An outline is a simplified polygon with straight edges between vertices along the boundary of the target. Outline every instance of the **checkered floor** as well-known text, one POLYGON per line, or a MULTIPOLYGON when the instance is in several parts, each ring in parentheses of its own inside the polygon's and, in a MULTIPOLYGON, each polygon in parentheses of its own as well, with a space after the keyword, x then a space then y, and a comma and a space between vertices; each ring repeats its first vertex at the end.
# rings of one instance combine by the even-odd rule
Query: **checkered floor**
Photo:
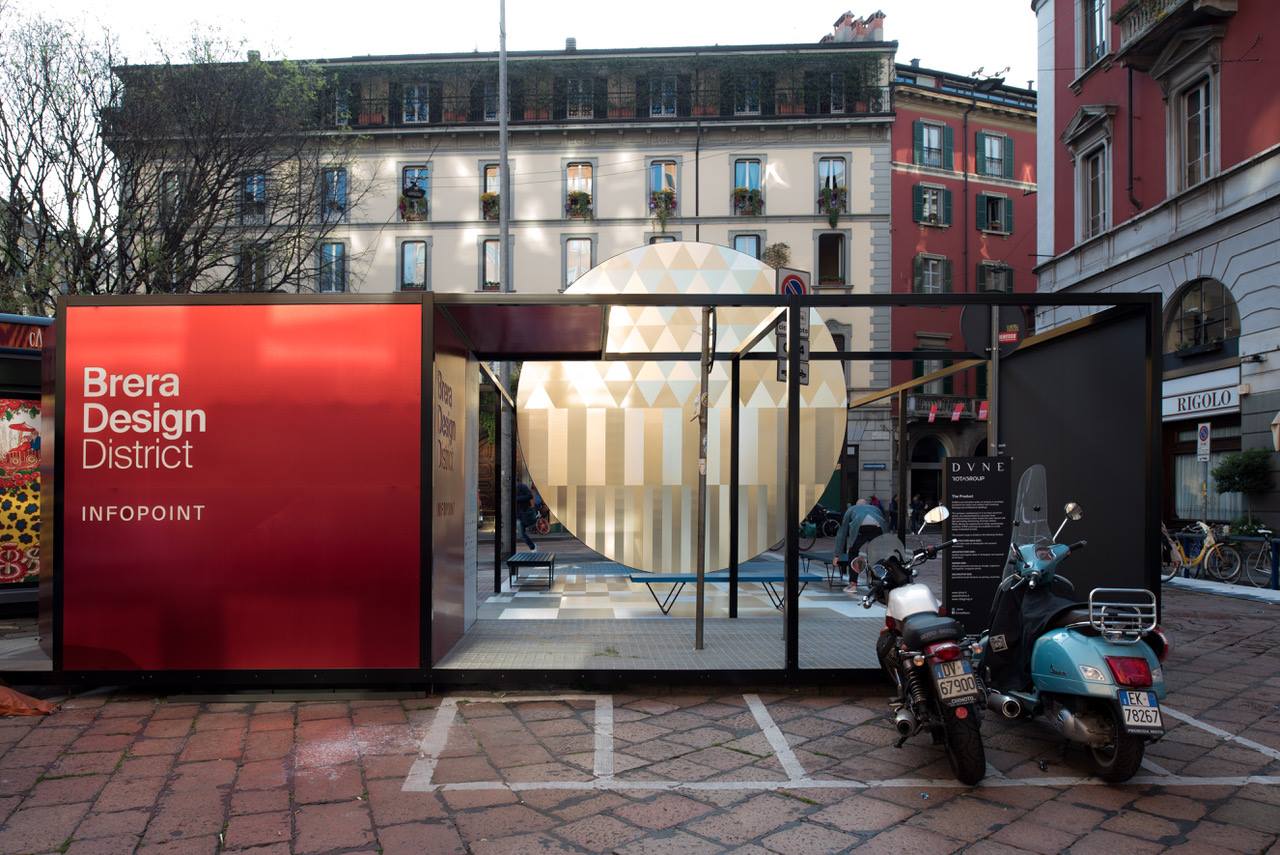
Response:
MULTIPOLYGON (((584 562, 558 566, 552 590, 545 589, 540 570, 520 578, 513 590, 505 579, 502 593, 491 595, 480 604, 477 617, 482 620, 541 619, 664 619, 657 603, 645 584, 628 580, 629 570, 613 562, 584 562)), ((859 598, 830 587, 824 582, 809 584, 801 594, 800 609, 802 617, 863 617, 870 613, 862 609, 859 598)), ((743 583, 738 586, 739 618, 779 615, 760 583, 743 583)), ((728 583, 708 583, 705 607, 707 617, 728 617, 729 587, 728 583)), ((695 613, 695 585, 685 585, 668 617, 693 617, 695 613)), ((673 586, 667 583, 653 583, 654 592, 661 599, 673 586)), ((744 569, 780 569, 777 562, 745 565, 744 569)))

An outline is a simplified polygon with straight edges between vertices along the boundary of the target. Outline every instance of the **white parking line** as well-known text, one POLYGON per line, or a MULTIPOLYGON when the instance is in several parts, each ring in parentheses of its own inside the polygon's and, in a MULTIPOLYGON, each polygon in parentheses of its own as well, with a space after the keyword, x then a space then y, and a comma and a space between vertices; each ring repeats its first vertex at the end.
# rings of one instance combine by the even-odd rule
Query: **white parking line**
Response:
POLYGON ((603 696, 596 698, 594 728, 595 733, 594 748, 594 773, 597 779, 612 779, 614 774, 613 732, 614 724, 612 696, 603 696))
POLYGON ((743 695, 745 701, 777 757, 789 780, 793 781, 805 779, 807 776, 802 766, 793 752, 785 736, 778 727, 757 694, 743 695))
POLYGON ((1231 741, 1256 751, 1273 759, 1280 760, 1280 751, 1247 738, 1235 735, 1215 726, 1199 720, 1187 714, 1179 712, 1163 705, 1162 711, 1176 719, 1204 730, 1226 741, 1231 741))

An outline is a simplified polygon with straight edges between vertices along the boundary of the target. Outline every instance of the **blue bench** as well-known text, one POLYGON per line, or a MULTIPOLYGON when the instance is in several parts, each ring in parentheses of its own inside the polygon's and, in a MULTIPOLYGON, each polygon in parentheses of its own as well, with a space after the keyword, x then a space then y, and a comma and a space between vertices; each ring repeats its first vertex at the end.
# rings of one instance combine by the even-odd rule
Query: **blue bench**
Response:
MULTIPOLYGON (((696 582, 696 573, 633 573, 628 575, 631 583, 644 583, 663 614, 668 615, 686 584, 696 582), (663 598, 659 598, 652 585, 665 583, 673 585, 663 598)), ((784 593, 779 591, 775 586, 785 581, 785 574, 781 571, 739 571, 738 583, 760 583, 776 609, 782 609, 785 601, 784 593)), ((801 593, 812 582, 823 582, 823 575, 801 572, 799 576, 801 593)), ((706 582, 726 583, 730 582, 727 570, 705 574, 706 582)))
POLYGON ((837 566, 831 553, 808 552, 802 552, 798 553, 802 564, 802 572, 808 572, 811 562, 816 562, 824 566, 828 588, 843 587, 843 574, 837 571, 837 566))

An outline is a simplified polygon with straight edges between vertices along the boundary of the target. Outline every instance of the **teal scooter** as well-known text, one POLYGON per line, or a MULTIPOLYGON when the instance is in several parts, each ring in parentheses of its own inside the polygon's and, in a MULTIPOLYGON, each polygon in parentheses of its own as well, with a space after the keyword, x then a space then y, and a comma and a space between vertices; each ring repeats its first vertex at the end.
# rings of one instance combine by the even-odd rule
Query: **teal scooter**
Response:
POLYGON ((1170 647, 1157 622, 1156 595, 1145 589, 1096 588, 1082 604, 1069 580, 1057 572, 1064 559, 1085 547, 1085 540, 1066 545, 1056 541, 1068 522, 1081 520, 1084 510, 1073 501, 1064 507, 1066 517, 1053 535, 1049 534, 1044 466, 1035 464, 1020 479, 1009 566, 993 603, 990 625, 975 664, 985 683, 988 707, 1011 719, 1044 719, 1066 739, 1087 749, 1095 775, 1112 784, 1129 780, 1141 766, 1146 745, 1165 733, 1160 704, 1166 693, 1162 664, 1170 647))

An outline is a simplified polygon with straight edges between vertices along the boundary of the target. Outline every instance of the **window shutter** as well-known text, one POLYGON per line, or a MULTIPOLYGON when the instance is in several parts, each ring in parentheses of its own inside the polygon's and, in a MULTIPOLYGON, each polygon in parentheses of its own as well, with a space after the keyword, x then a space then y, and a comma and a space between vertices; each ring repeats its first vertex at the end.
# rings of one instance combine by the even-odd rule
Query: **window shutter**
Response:
POLYGON ((978 131, 975 135, 975 172, 979 175, 986 175, 985 164, 985 141, 987 134, 978 131))
POLYGON ((988 291, 988 266, 980 262, 977 266, 976 273, 977 289, 979 293, 988 291))
POLYGON ((430 123, 437 124, 442 121, 443 109, 443 84, 438 81, 432 81, 429 85, 430 100, 429 107, 429 111, 430 123))
POLYGON ((921 185, 917 184, 913 186, 913 221, 918 222, 922 222, 923 216, 923 189, 921 185))
POLYGON ((923 163, 923 137, 924 123, 920 120, 913 121, 913 163, 919 165, 923 163))
MULTIPOLYGON (((943 378, 943 395, 949 395, 953 394, 954 385, 953 387, 954 375, 948 375, 943 378)), ((950 360, 944 360, 943 365, 946 367, 950 367, 950 360)))
POLYGON ((761 81, 759 93, 761 114, 766 116, 775 115, 775 97, 776 75, 773 71, 761 74, 761 81))
POLYGON ((692 76, 687 74, 677 76, 676 101, 676 111, 678 116, 685 117, 692 115, 692 76))
POLYGON ((924 365, 923 360, 913 360, 912 365, 913 379, 921 377, 924 375, 924 365))
POLYGON ((948 125, 944 125, 942 129, 942 167, 947 170, 954 170, 953 157, 954 142, 953 139, 953 129, 948 125))
POLYGON ((1014 175, 1014 164, 1013 160, 1014 152, 1014 145, 1011 137, 1005 137, 1003 149, 1003 177, 1007 179, 1012 179, 1014 175))
POLYGON ((943 225, 951 225, 952 221, 952 194, 950 190, 941 190, 941 216, 943 225))
POLYGON ((989 224, 987 218, 986 194, 980 193, 976 195, 976 210, 975 219, 977 229, 981 231, 987 229, 989 224))
POLYGON ((639 118, 644 118, 650 116, 651 104, 651 94, 649 84, 649 80, 646 76, 638 75, 635 81, 636 90, 635 107, 635 115, 639 118))
POLYGON ((918 255, 913 258, 913 291, 919 294, 922 290, 922 258, 918 255))
POLYGON ((1013 234, 1013 199, 1009 198, 1005 200, 1004 209, 1004 229, 1008 234, 1013 234))
POLYGON ((602 119, 608 116, 609 101, 608 94, 608 77, 602 75, 595 78, 591 81, 592 89, 592 100, 593 118, 602 119))
POLYGON ((950 259, 942 259, 941 263, 943 282, 943 293, 952 293, 952 265, 950 259))

